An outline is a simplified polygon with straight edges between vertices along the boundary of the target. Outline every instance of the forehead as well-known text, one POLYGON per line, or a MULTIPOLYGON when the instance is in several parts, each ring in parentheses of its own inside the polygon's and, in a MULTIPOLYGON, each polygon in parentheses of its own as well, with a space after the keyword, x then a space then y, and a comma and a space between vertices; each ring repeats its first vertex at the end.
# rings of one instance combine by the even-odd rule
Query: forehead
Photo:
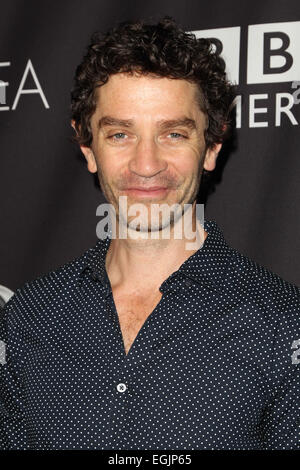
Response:
POLYGON ((143 110, 150 108, 157 111, 163 107, 168 108, 182 110, 186 110, 193 107, 198 108, 199 91, 197 85, 186 80, 182 79, 174 79, 149 75, 142 75, 123 73, 120 73, 110 76, 108 82, 96 89, 96 95, 97 108, 102 109, 106 111, 114 109, 126 108, 130 111, 135 110, 143 110))

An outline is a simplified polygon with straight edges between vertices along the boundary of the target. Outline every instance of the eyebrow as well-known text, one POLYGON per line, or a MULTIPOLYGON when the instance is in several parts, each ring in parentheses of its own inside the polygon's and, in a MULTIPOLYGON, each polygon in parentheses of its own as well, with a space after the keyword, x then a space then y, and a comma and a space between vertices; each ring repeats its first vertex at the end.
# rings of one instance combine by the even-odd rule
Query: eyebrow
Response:
MULTIPOLYGON (((157 122, 157 127, 163 130, 180 126, 187 127, 191 129, 196 129, 196 124, 195 120, 184 116, 178 119, 166 120, 161 120, 157 122)), ((103 116, 98 122, 98 129, 107 126, 115 126, 126 127, 128 128, 134 126, 134 121, 130 119, 127 120, 119 119, 109 116, 103 116)))

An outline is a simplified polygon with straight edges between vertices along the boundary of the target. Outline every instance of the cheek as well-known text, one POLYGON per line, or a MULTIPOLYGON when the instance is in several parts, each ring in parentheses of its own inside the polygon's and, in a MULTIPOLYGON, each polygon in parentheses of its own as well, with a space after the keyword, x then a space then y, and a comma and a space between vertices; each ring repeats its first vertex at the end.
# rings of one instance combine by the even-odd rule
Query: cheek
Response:
POLYGON ((170 160, 178 173, 188 178, 192 179, 194 174, 197 174, 199 166, 201 162, 201 157, 198 152, 192 149, 185 149, 173 159, 170 160))
POLYGON ((112 149, 108 149, 103 146, 98 147, 98 149, 101 148, 101 150, 96 151, 97 159, 97 163, 99 168, 101 172, 109 177, 109 176, 119 172, 122 160, 116 154, 112 149))

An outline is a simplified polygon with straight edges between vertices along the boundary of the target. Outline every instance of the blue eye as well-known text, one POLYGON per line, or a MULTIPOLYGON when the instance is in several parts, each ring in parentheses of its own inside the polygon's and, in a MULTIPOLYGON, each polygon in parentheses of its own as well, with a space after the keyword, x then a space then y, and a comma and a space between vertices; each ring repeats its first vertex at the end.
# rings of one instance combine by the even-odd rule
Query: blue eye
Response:
POLYGON ((118 140, 124 140, 123 137, 123 136, 127 135, 126 134, 119 132, 120 133, 116 133, 112 135, 108 136, 108 138, 118 140))
POLYGON ((172 133, 168 134, 174 136, 175 135, 177 139, 178 137, 181 138, 181 137, 184 138, 186 137, 182 135, 182 134, 174 132, 170 132, 172 133))

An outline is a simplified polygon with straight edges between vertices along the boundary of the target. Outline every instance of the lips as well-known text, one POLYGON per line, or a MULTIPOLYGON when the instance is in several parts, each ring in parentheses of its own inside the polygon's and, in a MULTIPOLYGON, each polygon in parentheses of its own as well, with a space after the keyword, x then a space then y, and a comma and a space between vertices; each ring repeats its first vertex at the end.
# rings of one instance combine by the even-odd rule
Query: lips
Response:
POLYGON ((147 188, 145 187, 135 187, 125 189, 127 190, 133 190, 146 191, 150 191, 163 190, 168 189, 164 187, 154 186, 152 187, 147 188))
POLYGON ((141 187, 133 187, 125 189, 124 192, 128 194, 132 195, 136 197, 160 197, 166 194, 168 190, 168 188, 164 187, 154 186, 152 187, 147 187, 149 188, 141 187))

